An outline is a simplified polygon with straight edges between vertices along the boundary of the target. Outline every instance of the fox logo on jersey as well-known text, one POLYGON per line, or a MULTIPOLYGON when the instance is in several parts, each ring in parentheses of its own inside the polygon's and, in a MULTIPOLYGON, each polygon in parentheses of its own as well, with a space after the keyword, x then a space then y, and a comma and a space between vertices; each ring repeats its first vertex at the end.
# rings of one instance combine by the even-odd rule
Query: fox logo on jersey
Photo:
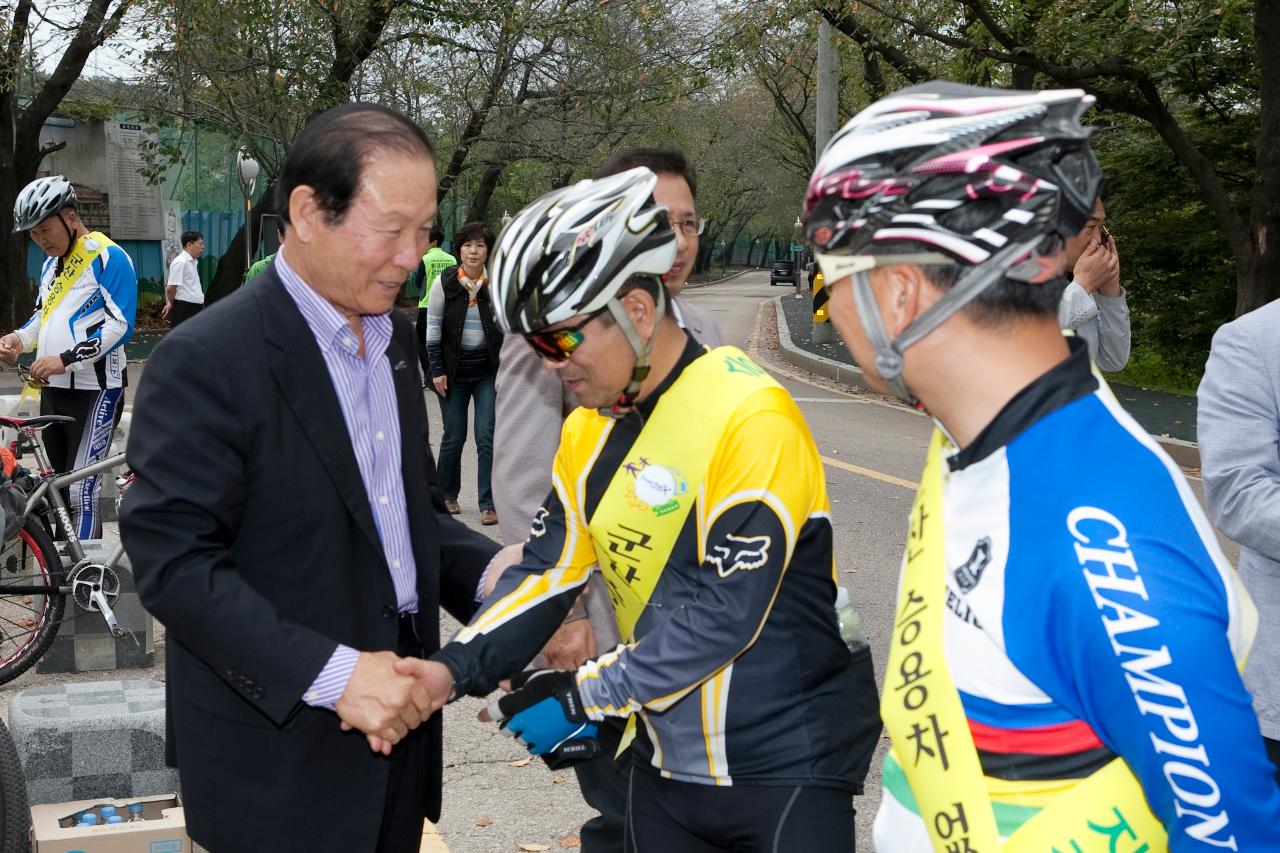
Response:
POLYGON ((720 577, 727 577, 740 569, 749 571, 762 567, 768 561, 768 552, 772 542, 771 537, 767 535, 744 537, 731 534, 726 537, 727 545, 715 545, 706 558, 707 562, 715 566, 720 577))
POLYGON ((73 361, 79 361, 90 360, 94 358, 99 354, 101 347, 100 340, 96 338, 90 338, 76 343, 71 349, 73 357, 73 361))
POLYGON ((530 533, 531 538, 539 538, 546 534, 546 521, 549 515, 549 510, 541 506, 532 519, 530 533))

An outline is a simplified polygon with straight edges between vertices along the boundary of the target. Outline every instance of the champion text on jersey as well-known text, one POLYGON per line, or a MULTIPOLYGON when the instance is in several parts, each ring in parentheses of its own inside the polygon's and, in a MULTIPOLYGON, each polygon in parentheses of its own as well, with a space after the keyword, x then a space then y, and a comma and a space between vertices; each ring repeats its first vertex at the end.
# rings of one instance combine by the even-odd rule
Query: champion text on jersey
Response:
POLYGON ((1125 525, 1110 512, 1096 507, 1081 506, 1070 512, 1065 523, 1075 541, 1075 552, 1098 609, 1140 713, 1160 717, 1171 738, 1167 740, 1154 733, 1150 735, 1157 753, 1165 757, 1162 770, 1176 799, 1174 804, 1180 817, 1190 816, 1196 821, 1185 829, 1191 837, 1219 848, 1238 850, 1236 840, 1230 829, 1230 817, 1221 806, 1221 787, 1211 773, 1211 760, 1199 736, 1200 729, 1183 687, 1154 672, 1174 663, 1167 645, 1154 650, 1128 644, 1130 634, 1160 627, 1160 621, 1143 610, 1142 604, 1150 600, 1129 544, 1125 525))

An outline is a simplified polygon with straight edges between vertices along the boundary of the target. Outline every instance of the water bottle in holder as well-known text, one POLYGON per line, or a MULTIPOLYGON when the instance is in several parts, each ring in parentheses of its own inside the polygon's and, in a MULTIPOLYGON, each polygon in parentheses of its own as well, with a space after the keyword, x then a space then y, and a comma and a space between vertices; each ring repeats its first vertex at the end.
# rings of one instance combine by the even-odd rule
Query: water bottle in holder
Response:
POLYGON ((869 643, 859 614, 849 601, 848 591, 842 587, 837 587, 835 607, 840 635, 845 642, 851 652, 858 652, 868 647, 869 643))

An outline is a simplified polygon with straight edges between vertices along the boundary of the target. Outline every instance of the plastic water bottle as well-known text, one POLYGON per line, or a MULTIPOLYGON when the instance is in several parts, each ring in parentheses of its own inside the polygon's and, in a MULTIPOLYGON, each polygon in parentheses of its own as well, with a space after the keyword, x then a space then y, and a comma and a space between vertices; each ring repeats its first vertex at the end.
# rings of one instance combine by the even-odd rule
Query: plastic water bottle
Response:
POLYGON ((128 822, 141 822, 145 820, 143 816, 143 803, 132 803, 128 805, 129 815, 128 822))
POLYGON ((119 824, 124 822, 124 818, 117 814, 109 816, 106 820, 106 824, 119 824))
POLYGON ((107 804, 99 809, 102 821, 110 822, 110 818, 117 815, 116 807, 107 804))
POLYGON ((94 826, 98 825, 98 814, 91 812, 86 812, 80 816, 80 826, 94 826))
POLYGON ((835 607, 840 635, 845 642, 851 652, 857 652, 868 647, 869 643, 863 626, 861 617, 849 601, 848 591, 842 587, 838 587, 836 597, 835 607))

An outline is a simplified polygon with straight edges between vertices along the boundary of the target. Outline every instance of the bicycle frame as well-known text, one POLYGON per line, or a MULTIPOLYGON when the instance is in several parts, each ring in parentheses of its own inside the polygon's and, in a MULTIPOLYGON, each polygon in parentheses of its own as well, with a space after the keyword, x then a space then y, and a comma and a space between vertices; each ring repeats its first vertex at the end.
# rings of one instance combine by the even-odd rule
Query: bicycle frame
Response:
MULTIPOLYGON (((74 529, 67 504, 62 496, 62 489, 76 482, 111 470, 125 464, 126 454, 121 452, 65 474, 44 478, 28 498, 24 515, 24 519, 45 499, 53 508, 59 525, 66 538, 68 555, 72 558, 72 566, 85 559, 86 554, 79 538, 74 529)), ((42 474, 53 470, 42 442, 32 441, 32 447, 42 474)), ((123 554, 123 545, 118 543, 106 564, 113 567, 123 554)))
MULTIPOLYGON (((51 584, 0 585, 3 595, 51 595, 72 597, 75 603, 87 611, 98 611, 114 638, 133 634, 120 626, 112 608, 111 596, 118 595, 118 579, 112 587, 105 587, 108 573, 114 578, 114 570, 123 559, 125 552, 122 540, 118 542, 104 563, 91 562, 74 527, 68 505, 61 490, 70 485, 107 472, 126 464, 126 454, 120 453, 62 474, 56 474, 37 427, 18 425, 19 441, 18 448, 34 455, 37 482, 26 502, 21 521, 28 525, 34 511, 38 516, 39 524, 44 527, 51 523, 61 529, 65 539, 65 549, 61 555, 61 570, 51 584), (55 516, 51 522, 44 515, 51 512, 55 516), (86 577, 96 571, 97 578, 86 577), (82 567, 87 576, 80 575, 82 567)), ((62 613, 62 599, 58 598, 57 611, 62 613)), ((51 641, 53 634, 48 634, 45 642, 51 641)), ((55 634, 59 623, 55 623, 52 628, 55 634)))

